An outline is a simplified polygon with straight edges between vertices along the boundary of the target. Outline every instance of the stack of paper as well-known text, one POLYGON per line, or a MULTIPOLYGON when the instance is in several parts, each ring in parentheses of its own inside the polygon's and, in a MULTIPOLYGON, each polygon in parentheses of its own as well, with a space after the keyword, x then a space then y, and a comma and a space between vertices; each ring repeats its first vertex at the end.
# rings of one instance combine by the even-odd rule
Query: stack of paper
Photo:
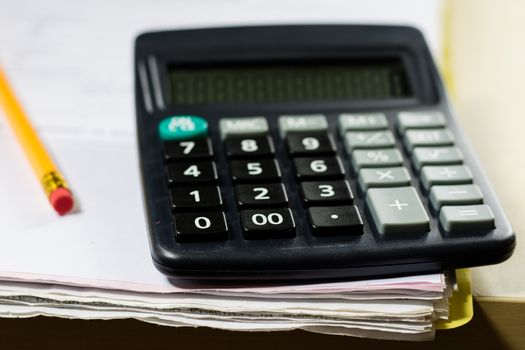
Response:
POLYGON ((20 148, 0 114, 0 281, 0 317, 21 317, 44 315, 81 318, 132 318, 173 326, 202 326, 240 330, 282 330, 299 328, 319 332, 394 339, 427 339, 433 335, 433 320, 447 315, 447 291, 443 275, 436 275, 380 280, 308 285, 230 287, 226 286, 201 286, 168 280, 154 268, 150 257, 140 190, 134 126, 131 47, 134 35, 150 27, 172 28, 176 25, 194 26, 318 22, 329 23, 370 22, 419 24, 429 37, 433 48, 437 46, 438 1, 423 2, 406 0, 387 11, 388 1, 361 1, 303 2, 299 13, 295 1, 232 1, 210 10, 217 2, 167 2, 154 8, 150 2, 98 1, 83 4, 82 10, 66 0, 37 3, 22 0, 10 3, 0 14, 0 34, 1 58, 14 86, 43 139, 70 183, 80 205, 76 214, 58 218, 49 206, 20 148), (121 10, 124 6, 129 10, 124 18, 121 10))
POLYGON ((257 331, 302 329, 316 332, 390 339, 419 340, 431 339, 433 335, 433 322, 438 318, 447 318, 447 300, 444 296, 445 283, 440 275, 340 283, 270 287, 246 288, 217 287, 197 288, 188 287, 179 289, 178 293, 150 293, 30 283, 3 282, 0 286, 0 317, 27 317, 41 315, 91 319, 135 318, 143 321, 172 326, 204 326, 230 330, 257 331))

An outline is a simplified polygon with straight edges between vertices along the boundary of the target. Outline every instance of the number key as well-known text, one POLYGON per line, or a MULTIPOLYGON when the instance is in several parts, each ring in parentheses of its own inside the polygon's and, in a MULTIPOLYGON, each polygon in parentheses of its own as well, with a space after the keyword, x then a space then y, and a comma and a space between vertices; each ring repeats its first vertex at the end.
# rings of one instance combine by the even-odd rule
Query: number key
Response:
POLYGON ((211 158, 213 155, 213 151, 210 138, 204 138, 202 139, 193 140, 175 141, 170 141, 164 142, 164 158, 166 162, 169 162, 178 160, 182 160, 200 158, 211 158))
POLYGON ((285 189, 282 183, 275 183, 271 184, 263 184, 253 185, 249 184, 243 185, 236 185, 234 189, 238 207, 264 206, 266 207, 285 206, 288 202, 288 200, 285 189))
POLYGON ((175 187, 170 190, 170 199, 172 210, 176 211, 185 209, 216 208, 222 206, 222 197, 218 186, 200 186, 196 187, 188 186, 183 187, 175 187))
POLYGON ((289 152, 292 156, 300 155, 319 154, 334 154, 336 150, 335 142, 333 136, 325 132, 321 133, 289 133, 286 140, 289 152))
POLYGON ((211 212, 207 213, 182 213, 174 215, 174 223, 176 242, 194 242, 211 241, 226 240, 228 236, 228 229, 225 216, 223 212, 211 212))
POLYGON ((277 180, 282 176, 278 165, 276 159, 261 159, 259 160, 250 161, 244 160, 235 160, 230 162, 230 170, 231 176, 234 182, 261 182, 277 180))
POLYGON ((273 142, 270 137, 265 135, 266 136, 257 136, 249 137, 251 136, 239 137, 231 137, 227 138, 225 142, 226 152, 228 157, 255 157, 268 156, 273 155, 275 151, 273 142))
POLYGON ((214 162, 208 161, 197 161, 195 162, 171 163, 166 166, 168 184, 173 185, 179 183, 208 182, 215 182, 217 179, 217 171, 214 162))
POLYGON ((248 210, 240 211, 241 223, 245 239, 278 238, 295 237, 295 223, 290 209, 286 208, 280 209, 270 209, 248 210))
POLYGON ((294 162, 297 178, 301 180, 308 179, 322 178, 323 179, 338 179, 344 177, 344 170, 340 160, 338 157, 324 157, 316 158, 312 157, 306 158, 294 158, 294 162))
POLYGON ((300 183, 300 190, 304 204, 308 206, 317 204, 338 203, 352 203, 353 196, 349 184, 346 180, 341 181, 310 181, 300 183))

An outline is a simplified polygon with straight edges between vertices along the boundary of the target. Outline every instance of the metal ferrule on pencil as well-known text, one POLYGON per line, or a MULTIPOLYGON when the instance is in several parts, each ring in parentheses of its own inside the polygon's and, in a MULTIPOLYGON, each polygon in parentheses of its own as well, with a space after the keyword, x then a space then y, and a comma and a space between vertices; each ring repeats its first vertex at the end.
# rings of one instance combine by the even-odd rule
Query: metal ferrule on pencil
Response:
POLYGON ((64 179, 58 172, 54 171, 47 173, 43 176, 42 181, 42 185, 47 197, 54 191, 59 188, 64 188, 68 189, 67 183, 66 183, 64 179))

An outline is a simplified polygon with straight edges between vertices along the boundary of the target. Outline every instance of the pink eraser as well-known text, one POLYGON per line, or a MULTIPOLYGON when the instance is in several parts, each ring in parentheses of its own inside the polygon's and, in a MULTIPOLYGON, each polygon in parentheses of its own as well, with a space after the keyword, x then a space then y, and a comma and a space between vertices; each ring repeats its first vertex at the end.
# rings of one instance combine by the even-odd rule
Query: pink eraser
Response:
POLYGON ((73 207, 74 203, 72 194, 67 188, 59 187, 50 194, 49 199, 50 203, 59 215, 63 215, 69 212, 73 207))

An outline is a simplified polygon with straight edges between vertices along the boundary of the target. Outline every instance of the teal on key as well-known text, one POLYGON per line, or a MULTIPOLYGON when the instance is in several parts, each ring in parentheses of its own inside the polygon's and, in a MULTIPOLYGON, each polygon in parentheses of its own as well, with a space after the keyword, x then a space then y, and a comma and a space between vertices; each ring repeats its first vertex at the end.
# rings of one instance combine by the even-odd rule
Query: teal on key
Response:
POLYGON ((174 140, 178 140, 176 141, 195 139, 207 136, 208 132, 208 123, 203 117, 188 115, 182 115, 178 116, 173 116, 163 119, 160 123, 158 127, 160 138, 165 141, 174 140))

